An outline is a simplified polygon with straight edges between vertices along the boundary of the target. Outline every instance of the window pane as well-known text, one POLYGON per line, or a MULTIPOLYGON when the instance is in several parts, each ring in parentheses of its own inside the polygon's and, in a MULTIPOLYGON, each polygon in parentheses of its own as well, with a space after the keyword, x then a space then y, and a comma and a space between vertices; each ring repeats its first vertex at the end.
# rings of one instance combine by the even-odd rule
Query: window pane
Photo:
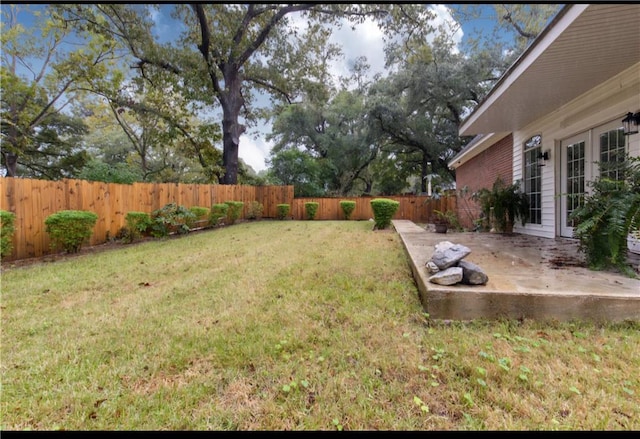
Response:
POLYGON ((534 224, 541 224, 541 176, 542 174, 541 161, 538 157, 542 149, 541 135, 535 135, 524 143, 524 149, 525 151, 523 159, 524 163, 524 189, 528 196, 529 202, 529 209, 528 222, 534 224))
POLYGON ((626 152, 626 139, 621 128, 616 129, 600 134, 600 160, 601 176, 613 179, 618 179, 622 178, 619 163, 623 162, 626 152))

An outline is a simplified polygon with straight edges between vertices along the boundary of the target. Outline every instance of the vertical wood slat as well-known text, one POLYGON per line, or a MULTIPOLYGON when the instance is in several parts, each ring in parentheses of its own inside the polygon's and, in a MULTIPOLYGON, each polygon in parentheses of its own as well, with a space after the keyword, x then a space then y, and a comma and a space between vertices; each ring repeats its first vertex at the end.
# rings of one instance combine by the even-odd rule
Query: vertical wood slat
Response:
MULTIPOLYGON (((33 254, 43 254, 44 250, 42 239, 42 235, 46 234, 43 228, 43 223, 42 225, 30 222, 29 226, 30 228, 29 232, 32 242, 33 254)), ((43 187, 40 185, 32 185, 32 212, 43 212, 43 201, 42 197, 43 187)))
POLYGON ((105 202, 108 202, 110 207, 109 228, 110 236, 115 236, 117 235, 119 223, 118 218, 118 214, 119 212, 117 203, 118 197, 118 190, 121 185, 113 183, 107 183, 107 189, 108 197, 105 198, 105 202))
POLYGON ((24 184, 20 184, 16 186, 16 206, 19 210, 16 212, 15 225, 15 232, 14 232, 19 243, 23 243, 17 248, 19 256, 23 258, 34 256, 29 254, 29 248, 32 247, 32 242, 28 232, 32 209, 30 196, 31 188, 31 181, 25 181, 24 184))

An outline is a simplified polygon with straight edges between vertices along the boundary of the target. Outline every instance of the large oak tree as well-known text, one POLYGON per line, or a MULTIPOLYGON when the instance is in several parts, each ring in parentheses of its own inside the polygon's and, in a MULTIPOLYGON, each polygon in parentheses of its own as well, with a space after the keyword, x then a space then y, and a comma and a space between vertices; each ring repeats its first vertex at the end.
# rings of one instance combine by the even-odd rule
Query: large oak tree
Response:
POLYGON ((70 25, 83 27, 117 40, 126 46, 134 60, 133 66, 151 85, 161 77, 172 77, 174 89, 193 102, 198 102, 202 111, 218 110, 222 112, 223 164, 225 171, 220 183, 236 184, 238 176, 240 136, 264 113, 255 104, 258 93, 266 93, 275 101, 294 102, 307 82, 321 82, 327 73, 321 69, 327 56, 334 57, 339 52, 327 50, 327 41, 332 29, 346 21, 354 24, 374 16, 387 36, 387 54, 391 58, 407 40, 424 40, 431 29, 429 23, 430 13, 423 4, 319 4, 315 3, 269 4, 213 4, 195 3, 190 5, 165 5, 163 11, 170 9, 175 26, 175 36, 162 35, 155 29, 152 14, 157 12, 152 5, 130 4, 92 4, 60 5, 70 25))

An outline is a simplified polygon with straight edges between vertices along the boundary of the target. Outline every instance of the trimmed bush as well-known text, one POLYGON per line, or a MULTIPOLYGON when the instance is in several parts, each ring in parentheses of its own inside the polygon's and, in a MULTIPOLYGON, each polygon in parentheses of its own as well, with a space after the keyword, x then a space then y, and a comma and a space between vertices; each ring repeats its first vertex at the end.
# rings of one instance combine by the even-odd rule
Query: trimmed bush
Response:
POLYGON ((344 214, 345 220, 349 220, 356 206, 356 202, 355 201, 345 200, 341 200, 339 204, 344 214))
POLYGON ((231 225, 235 223, 241 216, 244 203, 239 201, 224 201, 229 206, 226 219, 227 220, 226 224, 231 225))
POLYGON ((92 235, 94 227, 98 218, 97 214, 88 211, 68 210, 63 210, 48 216, 45 220, 45 231, 50 235, 52 248, 62 248, 68 253, 77 253, 85 241, 92 235))
POLYGON ((257 201, 253 201, 249 204, 247 212, 247 219, 252 220, 258 220, 262 218, 263 212, 263 204, 257 201))
POLYGON ((217 203, 212 206, 209 217, 209 221, 212 226, 216 226, 221 224, 223 219, 227 217, 227 214, 229 207, 227 204, 221 203, 217 203))
POLYGON ((15 229, 15 213, 3 210, 0 210, 0 256, 8 256, 12 253, 13 249, 13 236, 15 229))
POLYGON ((196 222, 208 222, 210 209, 206 207, 193 206, 188 209, 195 215, 195 217, 192 223, 188 224, 192 229, 196 222))
POLYGON ((397 211, 399 207, 399 202, 394 200, 381 198, 377 198, 370 201, 373 212, 374 213, 375 229, 384 229, 388 227, 391 223, 392 217, 397 211))
POLYGON ((276 206, 277 210, 277 218, 281 220, 285 219, 289 213, 290 209, 290 205, 288 204, 279 204, 276 206))
POLYGON ((304 205, 305 209, 306 217, 309 220, 313 220, 316 216, 319 205, 319 203, 317 202, 306 202, 304 205))
POLYGON ((123 241, 131 243, 140 239, 144 233, 148 231, 152 224, 151 216, 148 213, 133 211, 126 214, 125 219, 127 225, 126 230, 122 238, 123 241))
POLYGON ((188 209, 193 213, 195 214, 196 220, 202 220, 207 218, 209 214, 209 208, 197 206, 193 206, 188 209))
POLYGON ((154 211, 151 215, 152 224, 150 228, 152 236, 159 238, 168 236, 171 232, 175 232, 179 234, 187 234, 190 230, 189 224, 192 224, 195 219, 195 214, 185 207, 174 203, 169 203, 162 208, 154 211))

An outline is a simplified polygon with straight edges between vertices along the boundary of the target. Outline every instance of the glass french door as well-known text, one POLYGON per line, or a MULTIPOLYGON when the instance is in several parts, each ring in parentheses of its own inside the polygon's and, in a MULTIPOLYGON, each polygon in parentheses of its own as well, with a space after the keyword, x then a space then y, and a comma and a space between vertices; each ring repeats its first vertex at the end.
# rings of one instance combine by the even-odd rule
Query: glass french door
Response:
MULTIPOLYGON (((584 195, 589 192, 588 182, 596 178, 600 171, 599 164, 615 165, 623 160, 626 150, 626 139, 622 132, 621 122, 617 120, 561 141, 561 156, 560 183, 561 187, 560 204, 561 213, 560 224, 560 236, 573 237, 573 225, 569 215, 582 203, 584 195)), ((618 178, 619 174, 615 167, 604 170, 608 178, 618 178)))
POLYGON ((589 164, 591 163, 590 142, 589 132, 585 132, 561 142, 561 195, 560 199, 561 211, 561 217, 560 232, 561 236, 569 237, 573 237, 573 224, 570 218, 571 213, 580 205, 586 191, 586 180, 591 177, 591 170, 589 164))

